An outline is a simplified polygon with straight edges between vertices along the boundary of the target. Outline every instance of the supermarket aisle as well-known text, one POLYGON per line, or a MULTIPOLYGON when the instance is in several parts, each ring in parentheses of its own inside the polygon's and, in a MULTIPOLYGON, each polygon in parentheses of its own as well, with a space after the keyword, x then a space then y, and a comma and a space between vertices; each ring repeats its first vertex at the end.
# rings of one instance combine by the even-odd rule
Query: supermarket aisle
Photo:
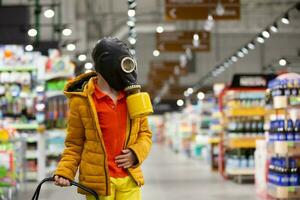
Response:
MULTIPOLYGON (((236 200, 240 199, 247 200, 255 200, 254 185, 239 185, 229 181, 223 181, 218 174, 212 174, 206 166, 197 161, 189 159, 183 156, 177 155, 170 151, 166 146, 154 145, 150 156, 144 165, 146 184, 143 189, 143 200, 197 200, 201 199, 210 200, 217 200, 221 199, 226 200, 236 200)), ((62 188, 46 185, 43 191, 41 200, 63 199, 66 200, 80 200, 85 199, 75 194, 75 189, 67 188, 62 188)), ((18 200, 30 199, 34 184, 27 184, 24 192, 18 200)))
POLYGON ((255 190, 254 185, 249 184, 243 185, 239 185, 229 181, 223 181, 219 175, 219 174, 210 172, 208 166, 198 161, 190 159, 184 156, 179 155, 172 152, 166 146, 154 145, 149 159, 145 162, 144 167, 146 182, 146 184, 143 189, 143 200, 151 200, 155 199, 160 200, 198 200, 202 199, 209 200, 241 200, 239 199, 248 200, 255 200, 255 190))

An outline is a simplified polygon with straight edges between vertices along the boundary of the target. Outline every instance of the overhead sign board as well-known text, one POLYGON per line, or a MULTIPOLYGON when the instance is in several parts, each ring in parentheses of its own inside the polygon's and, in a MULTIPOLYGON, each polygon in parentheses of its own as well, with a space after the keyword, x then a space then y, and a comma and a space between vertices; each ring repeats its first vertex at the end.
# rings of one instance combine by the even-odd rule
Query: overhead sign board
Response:
POLYGON ((236 20, 240 19, 240 0, 165 0, 165 16, 166 20, 203 20, 207 19, 208 15, 212 13, 214 20, 236 20), (223 15, 216 15, 216 8, 219 1, 224 9, 223 15))
POLYGON ((233 79, 230 88, 266 88, 268 84, 268 82, 276 77, 276 75, 272 74, 235 74, 233 77, 233 79))
POLYGON ((210 50, 210 34, 209 32, 201 31, 177 31, 175 32, 170 32, 156 33, 156 47, 159 51, 163 51, 178 52, 186 51, 187 47, 193 51, 201 51, 206 52, 210 50), (194 39, 195 35, 197 39, 197 43, 196 45, 194 39))
MULTIPOLYGON (((149 74, 154 74, 157 72, 166 73, 170 73, 171 76, 173 74, 178 75, 185 75, 189 72, 188 71, 186 67, 180 67, 180 65, 179 61, 152 61, 150 64, 150 70, 149 74)), ((159 76, 159 74, 155 74, 158 76, 159 76)))

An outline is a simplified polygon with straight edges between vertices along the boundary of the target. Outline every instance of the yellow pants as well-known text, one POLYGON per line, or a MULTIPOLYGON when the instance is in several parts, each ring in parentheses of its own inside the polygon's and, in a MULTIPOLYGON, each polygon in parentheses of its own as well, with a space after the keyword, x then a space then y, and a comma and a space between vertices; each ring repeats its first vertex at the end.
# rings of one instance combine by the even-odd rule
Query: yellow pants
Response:
MULTIPOLYGON (((100 196, 100 200, 141 200, 141 189, 129 175, 128 177, 122 178, 110 178, 111 190, 111 196, 100 196)), ((94 200, 96 199, 92 196, 87 196, 86 200, 94 200)))

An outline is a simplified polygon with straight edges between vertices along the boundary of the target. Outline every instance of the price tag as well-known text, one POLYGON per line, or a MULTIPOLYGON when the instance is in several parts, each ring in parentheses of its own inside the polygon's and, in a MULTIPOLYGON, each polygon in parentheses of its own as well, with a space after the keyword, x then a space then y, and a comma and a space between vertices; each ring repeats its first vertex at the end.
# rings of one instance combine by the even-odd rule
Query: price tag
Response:
POLYGON ((295 192, 296 190, 296 188, 294 187, 288 187, 288 191, 291 192, 295 192))
POLYGON ((290 141, 286 144, 288 144, 288 147, 294 147, 295 145, 295 143, 291 141, 290 141))

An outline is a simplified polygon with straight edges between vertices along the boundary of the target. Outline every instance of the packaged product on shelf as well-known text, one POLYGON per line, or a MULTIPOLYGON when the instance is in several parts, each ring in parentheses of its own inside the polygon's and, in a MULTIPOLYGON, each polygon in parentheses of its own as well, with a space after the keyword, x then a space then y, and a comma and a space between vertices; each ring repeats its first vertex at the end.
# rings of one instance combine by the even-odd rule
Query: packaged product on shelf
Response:
POLYGON ((274 120, 270 121, 269 138, 270 141, 300 141, 300 120, 298 119, 297 118, 294 122, 292 119, 283 120, 285 119, 276 119, 278 120, 274 120))
POLYGON ((299 167, 297 164, 298 161, 296 159, 292 158, 287 159, 283 157, 272 157, 270 162, 269 167, 268 181, 273 184, 280 186, 299 186, 300 184, 300 180, 299 167))

